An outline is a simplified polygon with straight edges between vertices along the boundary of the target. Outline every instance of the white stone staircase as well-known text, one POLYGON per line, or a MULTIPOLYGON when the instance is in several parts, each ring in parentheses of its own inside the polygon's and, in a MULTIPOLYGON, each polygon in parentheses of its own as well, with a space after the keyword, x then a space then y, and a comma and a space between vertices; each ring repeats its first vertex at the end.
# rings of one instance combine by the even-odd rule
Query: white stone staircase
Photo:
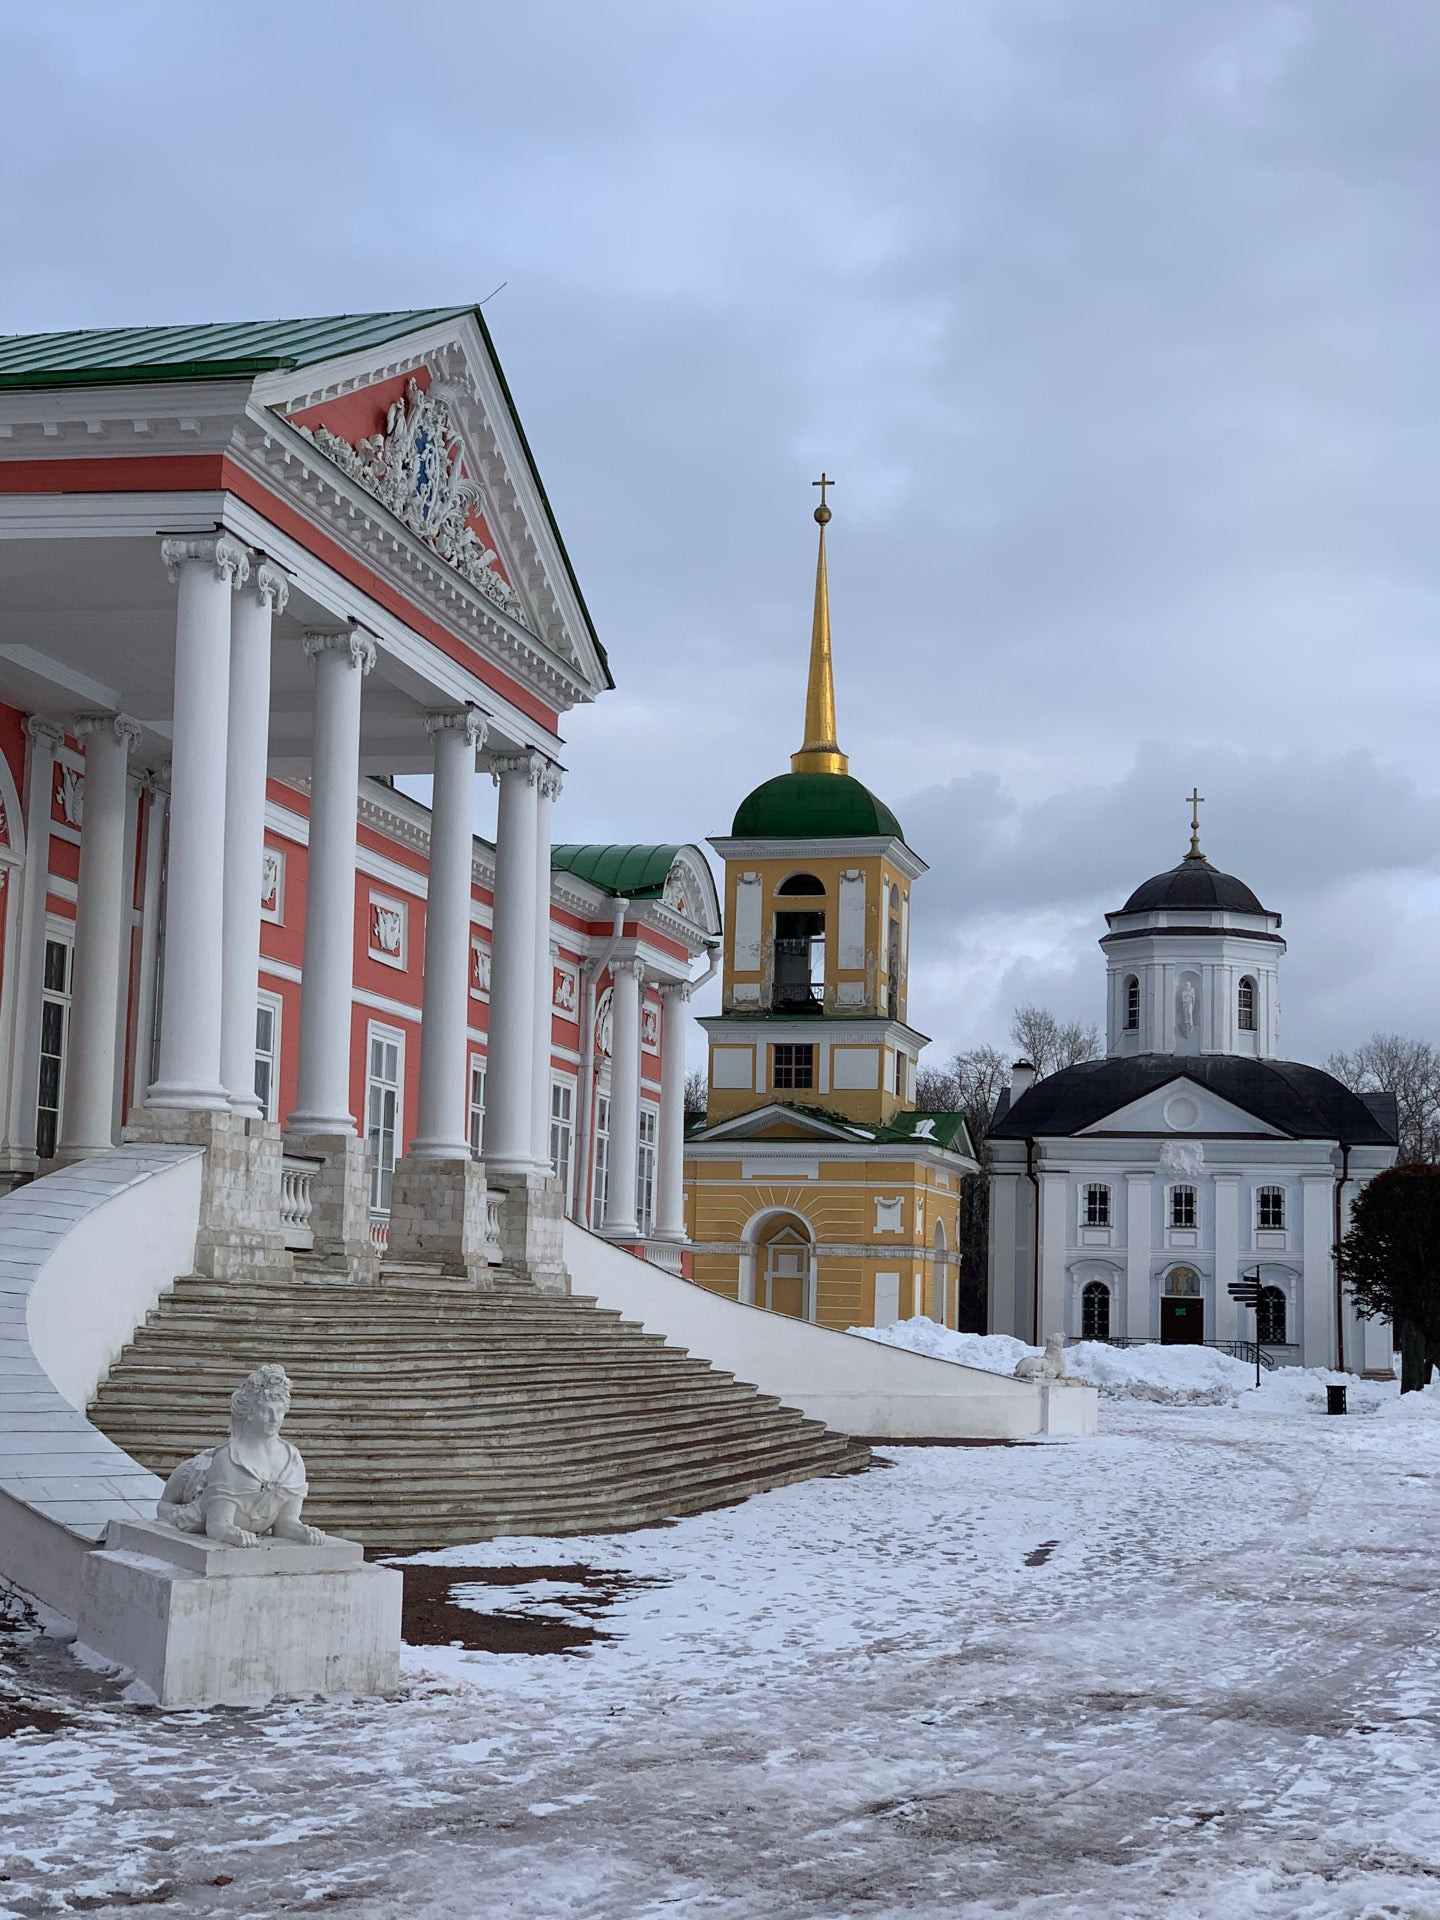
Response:
POLYGON ((635 1527, 720 1506, 793 1481, 863 1469, 869 1450, 588 1299, 541 1293, 501 1271, 487 1284, 425 1276, 412 1270, 384 1275, 378 1287, 302 1278, 280 1285, 182 1278, 137 1331, 89 1406, 91 1422, 133 1458, 160 1474, 225 1433, 229 1394, 255 1363, 280 1361, 295 1385, 286 1431, 304 1455, 311 1488, 305 1516, 326 1529, 360 1539, 371 1553, 411 1551, 508 1534, 568 1534, 635 1527))

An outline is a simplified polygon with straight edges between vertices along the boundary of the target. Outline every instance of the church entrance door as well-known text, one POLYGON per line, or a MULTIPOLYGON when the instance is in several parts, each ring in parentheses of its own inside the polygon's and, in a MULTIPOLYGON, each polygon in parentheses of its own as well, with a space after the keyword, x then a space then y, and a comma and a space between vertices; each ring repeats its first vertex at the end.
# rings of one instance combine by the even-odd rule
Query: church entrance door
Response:
POLYGON ((1161 1344, 1204 1344, 1204 1300, 1196 1296, 1176 1297, 1165 1296, 1161 1301, 1161 1344))

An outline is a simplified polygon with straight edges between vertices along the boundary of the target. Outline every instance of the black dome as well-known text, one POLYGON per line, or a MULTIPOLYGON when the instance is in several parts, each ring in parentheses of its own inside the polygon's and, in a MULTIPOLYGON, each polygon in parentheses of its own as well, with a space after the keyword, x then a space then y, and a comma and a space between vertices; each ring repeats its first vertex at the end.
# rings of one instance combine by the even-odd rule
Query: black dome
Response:
POLYGON ((1190 855, 1171 870, 1148 879, 1133 892, 1121 910, 1125 914, 1166 908, 1197 909, 1215 908, 1259 915, 1266 912, 1252 890, 1236 877, 1220 872, 1201 856, 1190 855))

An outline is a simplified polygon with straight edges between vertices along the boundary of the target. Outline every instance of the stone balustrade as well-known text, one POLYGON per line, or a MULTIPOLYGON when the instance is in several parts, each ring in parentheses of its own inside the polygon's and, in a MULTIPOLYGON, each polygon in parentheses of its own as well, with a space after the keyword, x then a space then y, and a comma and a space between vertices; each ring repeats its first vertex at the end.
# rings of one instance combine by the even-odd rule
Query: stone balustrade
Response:
POLYGON ((311 1222, 314 1177, 322 1162, 317 1159, 286 1152, 282 1161, 281 1222, 285 1248, 292 1252, 308 1252, 314 1248, 314 1231, 311 1222))

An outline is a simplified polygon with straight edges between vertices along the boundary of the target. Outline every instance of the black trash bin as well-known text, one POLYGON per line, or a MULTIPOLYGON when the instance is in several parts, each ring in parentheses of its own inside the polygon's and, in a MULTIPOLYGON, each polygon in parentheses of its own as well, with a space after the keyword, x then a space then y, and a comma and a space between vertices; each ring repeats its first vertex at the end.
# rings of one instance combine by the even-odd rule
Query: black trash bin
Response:
POLYGON ((1343 1384, 1327 1384, 1327 1414, 1332 1415, 1344 1415, 1347 1411, 1347 1386, 1343 1384))

